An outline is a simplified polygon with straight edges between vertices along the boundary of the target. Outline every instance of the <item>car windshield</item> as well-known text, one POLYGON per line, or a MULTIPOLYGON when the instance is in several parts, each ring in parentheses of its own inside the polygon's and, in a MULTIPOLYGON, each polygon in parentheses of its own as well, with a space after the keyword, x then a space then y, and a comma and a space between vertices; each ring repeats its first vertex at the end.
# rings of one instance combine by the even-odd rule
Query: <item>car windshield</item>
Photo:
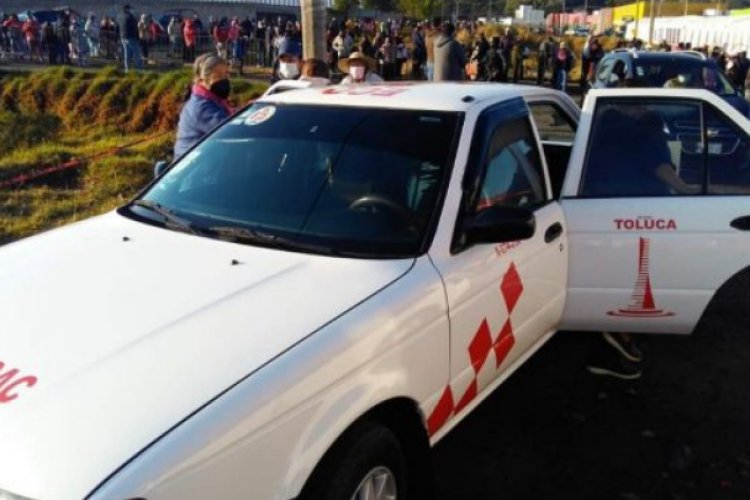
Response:
POLYGON ((700 88, 709 90, 721 96, 734 95, 736 91, 731 83, 717 68, 701 61, 690 62, 686 61, 667 60, 659 61, 640 60, 635 62, 635 69, 634 82, 635 86, 644 87, 700 88))
POLYGON ((122 210, 128 215, 172 228, 176 219, 193 233, 245 243, 311 252, 372 258, 393 258, 419 255, 424 251, 453 159, 456 139, 461 120, 460 113, 257 103, 232 119, 181 159, 138 200, 122 210))

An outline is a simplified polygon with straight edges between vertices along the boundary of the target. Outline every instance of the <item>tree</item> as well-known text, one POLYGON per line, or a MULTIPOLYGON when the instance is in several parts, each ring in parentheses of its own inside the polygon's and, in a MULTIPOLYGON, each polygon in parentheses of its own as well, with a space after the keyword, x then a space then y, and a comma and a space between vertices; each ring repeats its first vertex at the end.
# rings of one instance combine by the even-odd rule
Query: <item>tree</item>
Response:
POLYGON ((385 12, 391 12, 396 10, 397 6, 394 0, 362 0, 362 6, 367 9, 373 9, 385 12))
POLYGON ((349 10, 357 3, 353 0, 333 0, 332 8, 337 12, 345 14, 348 14, 349 10))
POLYGON ((438 5, 438 0, 398 0, 398 6, 401 11, 408 16, 420 19, 425 19, 431 17, 435 12, 438 5))

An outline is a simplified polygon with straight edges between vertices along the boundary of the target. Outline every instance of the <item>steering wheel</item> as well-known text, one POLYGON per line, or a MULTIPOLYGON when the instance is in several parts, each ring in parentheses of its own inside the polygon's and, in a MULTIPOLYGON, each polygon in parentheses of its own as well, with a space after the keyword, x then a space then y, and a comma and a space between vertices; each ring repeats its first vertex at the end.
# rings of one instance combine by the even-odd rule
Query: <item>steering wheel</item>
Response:
POLYGON ((349 210, 355 210, 370 206, 378 208, 384 208, 398 216, 398 220, 404 223, 404 226, 410 229, 418 229, 418 223, 413 213, 409 209, 389 198, 380 195, 370 194, 361 197, 353 201, 349 206, 349 210))

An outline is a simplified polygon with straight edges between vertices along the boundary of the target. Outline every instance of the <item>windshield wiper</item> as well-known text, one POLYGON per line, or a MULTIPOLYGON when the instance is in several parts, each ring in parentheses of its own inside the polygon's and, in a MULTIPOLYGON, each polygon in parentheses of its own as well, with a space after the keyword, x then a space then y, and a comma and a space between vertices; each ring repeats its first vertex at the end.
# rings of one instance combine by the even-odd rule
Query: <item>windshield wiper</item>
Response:
POLYGON ((148 209, 164 217, 165 221, 165 225, 196 235, 201 234, 194 226, 192 223, 178 216, 173 212, 154 201, 143 199, 137 199, 131 202, 132 205, 148 209))
POLYGON ((256 229, 252 229, 233 226, 214 226, 201 229, 206 234, 216 236, 216 237, 238 243, 248 243, 280 249, 289 250, 296 250, 329 255, 333 255, 338 253, 333 248, 323 245, 318 245, 294 240, 275 234, 256 229))

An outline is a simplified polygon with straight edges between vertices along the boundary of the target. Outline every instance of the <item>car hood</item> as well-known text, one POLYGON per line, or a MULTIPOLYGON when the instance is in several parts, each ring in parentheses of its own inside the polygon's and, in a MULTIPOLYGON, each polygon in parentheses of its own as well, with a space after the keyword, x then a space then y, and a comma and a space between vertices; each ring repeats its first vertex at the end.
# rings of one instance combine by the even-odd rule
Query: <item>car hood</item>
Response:
POLYGON ((0 488, 34 498, 81 498, 137 452, 213 398, 324 325, 409 271, 413 260, 364 260, 337 258, 267 249, 209 239, 149 226, 111 213, 0 248, 0 479, 0 488))

